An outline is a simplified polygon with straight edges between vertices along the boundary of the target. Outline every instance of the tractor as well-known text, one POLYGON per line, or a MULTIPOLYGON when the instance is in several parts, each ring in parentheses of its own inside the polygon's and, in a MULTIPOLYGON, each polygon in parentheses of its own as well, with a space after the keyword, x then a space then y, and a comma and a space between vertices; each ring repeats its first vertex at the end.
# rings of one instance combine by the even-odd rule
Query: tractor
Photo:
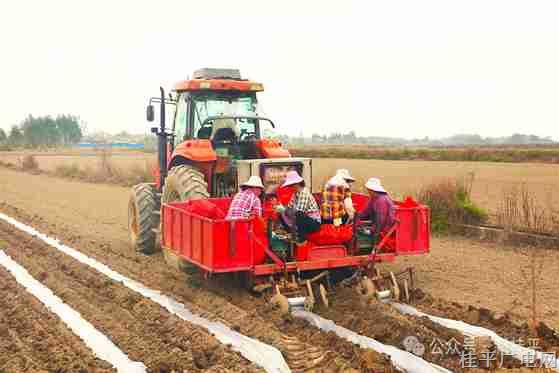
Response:
MULTIPOLYGON (((158 139, 158 163, 154 172, 155 182, 139 184, 133 187, 128 206, 128 222, 132 247, 139 253, 150 254, 162 248, 166 262, 179 269, 195 266, 207 277, 220 274, 237 275, 254 291, 268 292, 272 302, 287 312, 294 304, 311 309, 318 298, 327 306, 326 288, 331 291, 331 273, 346 272, 364 297, 392 295, 399 299, 401 286, 407 291, 407 281, 398 283, 397 277, 407 275, 408 271, 383 276, 373 264, 392 260, 399 255, 418 255, 428 253, 430 230, 429 209, 412 201, 396 202, 397 223, 384 236, 380 242, 372 242, 370 234, 358 235, 359 229, 366 227, 367 222, 357 222, 342 228, 350 234, 342 240, 337 227, 323 225, 314 240, 302 248, 294 244, 294 232, 282 232, 277 217, 269 216, 231 221, 226 220, 223 211, 227 211, 233 194, 237 192, 239 185, 254 175, 260 176, 264 185, 264 206, 280 197, 280 187, 289 171, 296 170, 308 186, 312 186, 312 159, 293 157, 274 136, 275 124, 261 112, 256 93, 263 91, 263 85, 243 78, 238 70, 204 68, 194 72, 193 78, 176 84, 172 93, 167 96, 161 87, 159 97, 150 98, 146 111, 147 121, 154 122, 154 104, 159 104, 159 126, 151 129, 158 139), (168 107, 174 108, 171 129, 165 125, 168 107), (325 234, 334 231, 334 236, 325 234)), ((353 192, 352 199, 357 211, 367 203, 367 196, 353 192)), ((409 270, 410 284, 413 288, 413 276, 409 270)), ((320 193, 314 196, 320 203, 320 193)))
POLYGON ((252 175, 261 176, 266 187, 271 189, 278 185, 289 170, 297 170, 311 186, 311 159, 293 158, 280 142, 274 139, 274 122, 260 114, 257 92, 263 91, 263 85, 243 78, 238 70, 204 68, 194 72, 193 78, 176 84, 172 94, 166 97, 164 89, 160 87, 160 96, 151 98, 145 114, 149 123, 154 121, 154 103, 160 104, 160 125, 150 129, 158 138, 158 165, 154 171, 155 183, 144 183, 134 186, 129 203, 129 229, 132 245, 139 253, 150 254, 158 249, 158 234, 160 230, 160 206, 164 203, 211 197, 228 197, 235 193, 239 184, 252 175), (175 107, 171 130, 166 129, 167 106, 175 107))

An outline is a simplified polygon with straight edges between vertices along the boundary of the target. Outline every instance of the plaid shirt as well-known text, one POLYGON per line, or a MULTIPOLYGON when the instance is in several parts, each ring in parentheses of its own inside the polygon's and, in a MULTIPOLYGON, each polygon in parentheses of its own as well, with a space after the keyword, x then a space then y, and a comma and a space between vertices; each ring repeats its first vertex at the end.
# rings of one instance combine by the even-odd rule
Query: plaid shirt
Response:
POLYGON ((295 211, 299 211, 320 222, 320 214, 318 205, 312 194, 305 188, 301 191, 294 194, 287 206, 287 208, 295 211))
POLYGON ((347 214, 344 204, 344 200, 349 197, 351 199, 351 192, 349 189, 342 186, 336 186, 332 185, 327 187, 322 193, 322 200, 320 212, 321 212, 321 218, 324 220, 333 220, 342 217, 347 214))
POLYGON ((252 216, 262 216, 262 205, 260 200, 253 192, 247 189, 236 194, 233 199, 229 208, 228 213, 226 217, 227 220, 244 219, 248 219, 252 216))

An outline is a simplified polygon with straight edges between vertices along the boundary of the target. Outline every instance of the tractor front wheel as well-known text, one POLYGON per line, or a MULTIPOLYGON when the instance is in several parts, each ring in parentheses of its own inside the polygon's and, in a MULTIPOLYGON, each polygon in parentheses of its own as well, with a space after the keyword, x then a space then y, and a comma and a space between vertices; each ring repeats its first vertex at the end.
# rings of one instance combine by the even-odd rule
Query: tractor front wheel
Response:
POLYGON ((159 204, 156 195, 156 189, 153 184, 144 183, 133 186, 128 205, 128 223, 131 245, 137 252, 145 254, 153 254, 156 250, 156 235, 154 231, 159 225, 159 204))

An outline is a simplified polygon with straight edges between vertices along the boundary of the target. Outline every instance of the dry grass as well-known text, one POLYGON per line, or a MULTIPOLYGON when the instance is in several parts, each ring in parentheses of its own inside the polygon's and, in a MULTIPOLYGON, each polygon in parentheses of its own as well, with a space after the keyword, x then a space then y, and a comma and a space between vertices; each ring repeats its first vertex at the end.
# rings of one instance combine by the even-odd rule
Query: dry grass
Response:
POLYGON ((126 168, 119 167, 113 159, 110 150, 104 150, 98 154, 95 165, 88 164, 81 168, 78 163, 74 162, 69 164, 66 163, 58 164, 53 172, 57 176, 81 179, 89 182, 100 183, 112 183, 129 186, 144 182, 149 182, 153 181, 153 177, 152 170, 154 166, 153 163, 146 160, 143 164, 135 163, 126 168))
POLYGON ((497 212, 497 223, 509 231, 517 231, 542 234, 559 234, 559 215, 553 210, 552 206, 549 202, 552 198, 550 193, 545 196, 545 202, 538 198, 538 196, 524 184, 521 184, 504 189, 502 195, 497 212))
MULTIPOLYGON (((491 222, 496 223, 496 218, 504 190, 523 184, 541 201, 548 205, 556 218, 555 225, 559 225, 559 194, 554 192, 559 184, 559 173, 556 165, 539 163, 535 164, 480 162, 408 161, 363 160, 359 159, 313 159, 313 190, 317 191, 338 168, 347 168, 357 180, 354 190, 364 192, 363 184, 370 177, 380 177, 384 186, 390 193, 393 198, 401 199, 408 195, 413 195, 424 185, 458 178, 473 172, 476 178, 471 190, 471 198, 489 212, 491 222)), ((111 182, 115 179, 126 180, 118 182, 128 185, 138 180, 153 180, 150 173, 151 165, 155 165, 156 160, 155 156, 139 152, 131 152, 123 153, 119 152, 112 153, 107 157, 110 164, 110 170, 105 166, 99 166, 101 156, 97 153, 84 153, 77 155, 50 153, 34 153, 40 170, 51 173, 76 175, 81 172, 88 176, 75 176, 80 178, 95 180, 95 182, 111 182)), ((12 164, 17 167, 22 153, 0 152, 0 162, 5 165, 12 164)))
POLYGON ((416 194, 416 198, 421 202, 429 206, 431 211, 431 224, 433 232, 446 232, 449 228, 451 224, 480 224, 484 222, 488 219, 487 213, 473 202, 471 198, 471 192, 474 181, 474 174, 470 174, 466 177, 454 179, 448 179, 424 185, 420 188, 416 194))
POLYGON ((24 156, 21 159, 20 169, 24 171, 37 171, 39 168, 38 162, 34 156, 29 154, 24 156))
POLYGON ((559 163, 559 148, 551 146, 512 146, 504 147, 492 146, 448 147, 406 147, 384 146, 354 145, 307 145, 290 147, 291 153, 295 156, 318 158, 374 159, 387 160, 417 160, 440 161, 472 161, 495 162, 534 162, 559 163))

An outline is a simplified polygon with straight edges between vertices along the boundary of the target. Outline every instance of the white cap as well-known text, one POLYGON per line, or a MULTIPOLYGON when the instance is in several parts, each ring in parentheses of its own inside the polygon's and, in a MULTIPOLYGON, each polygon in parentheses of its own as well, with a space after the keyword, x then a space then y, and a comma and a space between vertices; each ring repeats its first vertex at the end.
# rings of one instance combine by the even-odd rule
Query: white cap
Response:
POLYGON ((336 173, 336 175, 337 175, 341 176, 344 180, 353 182, 356 180, 350 175, 349 170, 345 169, 338 169, 336 173))
POLYGON ((349 186, 344 178, 340 174, 336 174, 336 175, 329 179, 326 184, 326 187, 333 186, 335 186, 349 188, 349 186))
POLYGON ((264 186, 260 177, 258 176, 250 176, 250 178, 245 182, 241 184, 241 186, 250 187, 254 187, 264 189, 264 186))
POLYGON ((376 178, 370 178, 365 185, 366 188, 368 189, 376 192, 387 193, 385 189, 383 188, 381 184, 380 179, 376 178))

